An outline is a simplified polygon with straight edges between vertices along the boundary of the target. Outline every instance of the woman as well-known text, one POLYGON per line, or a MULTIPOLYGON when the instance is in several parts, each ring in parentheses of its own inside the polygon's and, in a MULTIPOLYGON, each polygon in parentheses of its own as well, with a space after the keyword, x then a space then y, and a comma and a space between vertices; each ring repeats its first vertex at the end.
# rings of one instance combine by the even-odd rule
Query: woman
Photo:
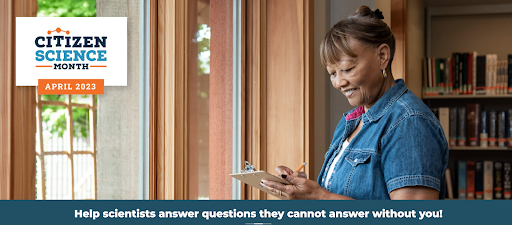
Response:
POLYGON ((289 199, 444 199, 444 174, 448 161, 448 145, 439 122, 429 108, 406 87, 402 79, 394 81, 391 68, 395 47, 395 41, 390 29, 382 20, 383 16, 379 10, 373 11, 366 6, 361 6, 355 14, 335 25, 327 34, 321 45, 320 52, 323 65, 327 68, 333 87, 339 90, 347 97, 350 104, 356 108, 344 114, 337 127, 331 144, 325 156, 325 160, 317 182, 308 180, 304 173, 299 173, 283 166, 276 168, 276 173, 292 185, 262 180, 260 185, 277 194, 289 199))

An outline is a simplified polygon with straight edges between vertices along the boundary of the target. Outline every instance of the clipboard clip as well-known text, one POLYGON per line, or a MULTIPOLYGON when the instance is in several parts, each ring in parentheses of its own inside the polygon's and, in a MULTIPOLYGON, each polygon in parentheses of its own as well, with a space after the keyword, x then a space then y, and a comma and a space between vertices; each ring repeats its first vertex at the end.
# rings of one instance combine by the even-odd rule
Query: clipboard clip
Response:
POLYGON ((255 172, 254 169, 256 168, 247 161, 245 161, 245 166, 244 170, 241 171, 241 173, 255 172))

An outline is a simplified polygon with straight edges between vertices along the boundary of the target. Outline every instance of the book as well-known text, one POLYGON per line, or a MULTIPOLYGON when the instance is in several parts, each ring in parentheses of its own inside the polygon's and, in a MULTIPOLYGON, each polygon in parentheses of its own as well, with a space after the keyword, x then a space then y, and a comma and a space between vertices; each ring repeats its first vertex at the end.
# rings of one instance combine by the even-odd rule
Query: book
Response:
POLYGON ((458 161, 458 198, 461 199, 466 199, 466 162, 464 161, 458 161))
POLYGON ((486 161, 488 160, 484 161, 484 199, 487 200, 492 200, 493 198, 493 161, 486 161))
POLYGON ((458 146, 466 146, 466 108, 464 107, 462 107, 458 109, 458 126, 459 124, 458 131, 458 139, 457 137, 458 142, 458 146))
POLYGON ((454 63, 453 70, 453 75, 454 79, 453 92, 455 94, 459 94, 460 90, 460 86, 459 78, 460 80, 459 74, 460 54, 458 53, 452 53, 453 65, 454 63))
POLYGON ((498 147, 506 147, 507 140, 506 137, 506 116, 505 111, 500 111, 498 114, 498 121, 497 131, 498 129, 497 135, 498 143, 498 147))
POLYGON ((480 138, 480 146, 486 148, 484 147, 488 147, 488 115, 487 111, 482 111, 481 115, 481 119, 480 138))
POLYGON ((469 144, 469 146, 480 146, 479 138, 480 112, 480 104, 468 104, 467 107, 467 137, 469 144))
POLYGON ((472 87, 471 94, 476 94, 476 85, 477 75, 476 71, 477 65, 476 60, 478 53, 475 51, 473 51, 472 54, 472 87))
POLYGON ((494 174, 493 176, 494 180, 493 191, 493 195, 494 199, 502 199, 503 197, 503 181, 502 183, 503 167, 502 162, 494 162, 494 174))
POLYGON ((497 145, 497 115, 496 111, 489 111, 489 125, 488 123, 489 131, 488 146, 491 147, 496 147, 497 145))
POLYGON ((458 125, 457 120, 457 111, 458 111, 456 107, 450 107, 450 112, 449 117, 450 115, 449 124, 449 146, 457 146, 457 129, 458 125))
POLYGON ((439 121, 442 127, 446 140, 449 140, 449 130, 450 120, 449 122, 450 116, 449 118, 450 109, 447 107, 440 107, 438 112, 439 114, 439 121))
POLYGON ((477 68, 476 71, 477 81, 476 94, 481 95, 485 95, 486 93, 486 82, 485 84, 486 78, 486 56, 477 56, 476 59, 477 68))
POLYGON ((466 164, 466 199, 475 199, 475 161, 467 161, 466 164))
POLYGON ((475 199, 483 199, 484 187, 484 176, 483 161, 476 161, 475 164, 475 199))
POLYGON ((508 112, 508 146, 511 147, 512 147, 512 109, 509 109, 508 112))
POLYGON ((512 192, 511 173, 511 162, 509 161, 503 163, 503 183, 504 191, 503 189, 504 198, 507 199, 511 199, 512 197, 512 192))
POLYGON ((458 92, 461 94, 467 94, 467 60, 468 56, 467 53, 460 53, 459 70, 459 74, 460 78, 459 82, 460 87, 458 88, 462 89, 458 92))
POLYGON ((492 94, 491 89, 492 85, 491 80, 492 75, 491 68, 492 60, 492 56, 491 54, 487 54, 486 57, 486 83, 485 81, 486 87, 486 95, 490 95, 492 94))
POLYGON ((469 52, 468 54, 467 52, 467 66, 466 70, 467 82, 467 90, 466 94, 473 94, 472 90, 473 74, 473 52, 469 52))
POLYGON ((507 65, 508 71, 508 93, 511 94, 512 94, 512 54, 509 54, 508 57, 508 67, 507 65))
POLYGON ((445 177, 447 186, 447 194, 449 199, 454 199, 453 188, 452 184, 451 171, 449 168, 447 168, 445 173, 445 177))

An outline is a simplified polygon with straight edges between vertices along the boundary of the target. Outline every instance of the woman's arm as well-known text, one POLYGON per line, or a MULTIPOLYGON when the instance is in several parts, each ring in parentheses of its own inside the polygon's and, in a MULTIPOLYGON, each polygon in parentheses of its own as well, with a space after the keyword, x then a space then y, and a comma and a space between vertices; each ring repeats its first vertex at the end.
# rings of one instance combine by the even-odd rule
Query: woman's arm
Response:
POLYGON ((393 190, 389 195, 392 200, 438 200, 439 198, 439 191, 435 190, 435 189, 423 186, 408 186, 410 187, 405 187, 393 190))

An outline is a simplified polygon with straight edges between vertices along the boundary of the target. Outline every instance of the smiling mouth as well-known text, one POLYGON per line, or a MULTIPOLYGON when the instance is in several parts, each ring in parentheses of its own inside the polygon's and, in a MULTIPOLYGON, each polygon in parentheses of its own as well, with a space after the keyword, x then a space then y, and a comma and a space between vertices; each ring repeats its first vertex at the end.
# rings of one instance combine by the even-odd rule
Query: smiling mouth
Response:
POLYGON ((354 89, 349 89, 342 91, 347 97, 350 97, 355 91, 356 90, 358 89, 356 88, 352 88, 354 89))

